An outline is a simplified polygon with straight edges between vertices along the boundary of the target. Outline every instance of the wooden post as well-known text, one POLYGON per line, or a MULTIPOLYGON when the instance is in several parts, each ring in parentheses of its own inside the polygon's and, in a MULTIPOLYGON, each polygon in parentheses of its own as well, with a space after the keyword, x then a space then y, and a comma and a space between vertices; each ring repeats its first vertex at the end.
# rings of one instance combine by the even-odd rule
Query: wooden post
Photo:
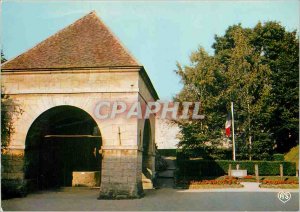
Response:
POLYGON ((231 173, 232 167, 230 163, 229 165, 228 172, 228 176, 231 177, 231 173))
POLYGON ((283 166, 284 165, 280 164, 280 177, 282 181, 283 179, 283 166))
POLYGON ((255 164, 255 171, 256 181, 259 182, 259 173, 258 164, 255 164))

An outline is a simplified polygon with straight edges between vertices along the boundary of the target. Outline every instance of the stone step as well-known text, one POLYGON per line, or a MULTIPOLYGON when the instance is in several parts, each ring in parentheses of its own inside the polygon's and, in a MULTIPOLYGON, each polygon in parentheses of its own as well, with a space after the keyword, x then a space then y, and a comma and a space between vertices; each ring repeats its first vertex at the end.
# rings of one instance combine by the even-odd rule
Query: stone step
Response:
POLYGON ((174 176, 174 170, 166 170, 158 173, 158 177, 169 178, 173 178, 174 176))
POLYGON ((144 182, 147 183, 152 183, 152 181, 150 179, 144 178, 142 180, 143 184, 144 182))
POLYGON ((158 178, 157 181, 158 187, 161 188, 173 188, 174 186, 174 180, 171 178, 158 178))

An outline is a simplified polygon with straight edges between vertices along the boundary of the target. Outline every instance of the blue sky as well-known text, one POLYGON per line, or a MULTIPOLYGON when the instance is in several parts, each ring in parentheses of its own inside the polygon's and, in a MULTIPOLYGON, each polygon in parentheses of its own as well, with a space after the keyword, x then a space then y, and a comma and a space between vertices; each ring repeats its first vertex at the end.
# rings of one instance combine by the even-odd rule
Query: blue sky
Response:
POLYGON ((299 1, 290 0, 280 1, 177 1, 110 1, 21 1, 3 0, 1 10, 1 44, 7 59, 14 57, 27 50, 33 46, 91 11, 95 10, 99 16, 104 22, 119 38, 140 63, 144 65, 161 99, 166 100, 171 99, 182 87, 174 71, 176 67, 176 61, 184 65, 189 63, 189 55, 201 45, 209 52, 213 53, 211 46, 214 41, 214 34, 223 35, 228 26, 239 23, 246 27, 253 27, 259 21, 278 21, 289 30, 299 30, 299 1))

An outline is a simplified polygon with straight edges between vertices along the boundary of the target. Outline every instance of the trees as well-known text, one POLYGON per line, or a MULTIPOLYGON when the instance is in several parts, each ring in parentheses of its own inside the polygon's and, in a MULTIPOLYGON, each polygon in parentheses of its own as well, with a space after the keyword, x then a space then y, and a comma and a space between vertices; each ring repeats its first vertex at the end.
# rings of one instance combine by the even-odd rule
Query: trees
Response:
POLYGON ((3 63, 7 61, 2 50, 1 51, 1 63, 3 63))
MULTIPOLYGON (((179 101, 201 101, 206 119, 201 121, 185 122, 179 122, 183 138, 179 145, 184 148, 204 148, 206 142, 217 143, 225 140, 223 130, 226 115, 231 101, 235 103, 235 112, 237 147, 240 159, 250 158, 257 159, 269 158, 272 154, 275 140, 277 144, 277 151, 281 152, 297 143, 298 133, 298 41, 295 32, 288 32, 279 24, 275 22, 268 22, 263 25, 259 22, 253 29, 244 28, 240 25, 230 26, 226 31, 224 36, 215 36, 213 47, 215 51, 214 55, 208 55, 202 47, 191 55, 191 65, 183 68, 178 64, 178 69, 177 73, 181 78, 184 86, 180 93, 174 98, 179 101)), ((212 144, 209 149, 214 149, 212 144)))
MULTIPOLYGON (((1 87, 1 152, 2 152, 6 149, 9 144, 11 135, 14 131, 14 129, 12 121, 14 116, 17 117, 23 112, 21 108, 11 99, 8 95, 4 94, 4 89, 5 88, 1 87)), ((1 63, 5 62, 6 60, 2 51, 1 52, 1 63)))

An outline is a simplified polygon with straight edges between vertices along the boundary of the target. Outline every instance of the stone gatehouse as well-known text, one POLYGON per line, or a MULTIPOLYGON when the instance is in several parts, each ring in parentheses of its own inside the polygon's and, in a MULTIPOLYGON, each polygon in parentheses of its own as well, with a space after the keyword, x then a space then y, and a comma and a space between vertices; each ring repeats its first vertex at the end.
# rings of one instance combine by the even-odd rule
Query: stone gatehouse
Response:
POLYGON ((100 198, 137 198, 143 195, 143 186, 151 186, 151 180, 155 173, 155 117, 151 116, 147 119, 117 117, 113 119, 106 119, 100 120, 96 118, 94 112, 96 104, 102 100, 139 102, 146 104, 150 101, 156 101, 158 96, 144 68, 129 53, 120 42, 96 15, 92 12, 38 44, 26 52, 3 64, 1 70, 3 91, 23 112, 13 116, 13 124, 14 130, 8 148, 2 156, 2 182, 11 185, 10 190, 22 185, 29 189, 44 189, 92 183, 84 186, 100 186, 100 198))

